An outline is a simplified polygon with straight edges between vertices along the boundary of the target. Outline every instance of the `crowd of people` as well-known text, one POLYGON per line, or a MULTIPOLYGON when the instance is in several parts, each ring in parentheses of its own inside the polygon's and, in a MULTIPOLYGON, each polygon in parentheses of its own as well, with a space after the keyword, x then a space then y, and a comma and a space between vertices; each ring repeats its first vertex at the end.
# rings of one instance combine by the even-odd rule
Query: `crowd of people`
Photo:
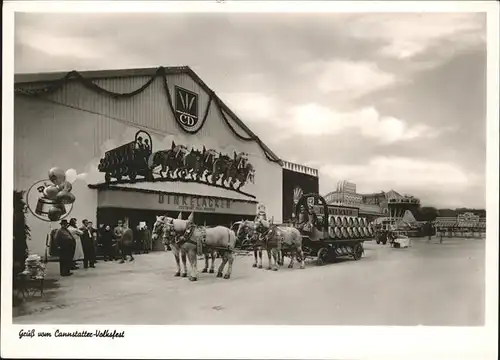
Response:
POLYGON ((75 217, 69 220, 63 219, 60 223, 60 228, 53 230, 50 235, 49 251, 51 256, 59 256, 60 276, 72 276, 72 270, 80 269, 80 261, 85 269, 91 269, 96 267, 98 254, 105 262, 119 260, 119 263, 124 263, 129 255, 130 261, 134 261, 133 252, 148 253, 152 250, 151 234, 145 223, 142 223, 137 227, 135 236, 126 223, 120 220, 115 227, 108 224, 101 224, 98 229, 94 229, 92 221, 83 220, 79 228, 75 217))

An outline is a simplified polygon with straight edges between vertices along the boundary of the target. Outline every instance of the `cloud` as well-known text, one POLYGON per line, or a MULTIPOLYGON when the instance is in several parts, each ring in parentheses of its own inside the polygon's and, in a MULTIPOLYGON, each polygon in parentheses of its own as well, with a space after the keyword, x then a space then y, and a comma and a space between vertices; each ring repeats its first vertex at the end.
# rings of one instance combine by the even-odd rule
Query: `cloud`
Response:
POLYGON ((355 98, 394 83, 396 79, 395 75, 381 71, 375 63, 363 61, 356 62, 332 59, 331 61, 322 60, 306 63, 299 67, 298 72, 304 74, 311 76, 317 81, 315 83, 319 90, 326 93, 340 93, 350 98, 355 98))
POLYGON ((240 116, 247 119, 251 122, 272 122, 274 118, 278 115, 278 106, 277 101, 274 97, 266 95, 262 93, 254 92, 235 92, 231 93, 224 93, 220 94, 221 99, 240 116))
POLYGON ((485 15, 470 13, 421 13, 403 14, 388 14, 357 16, 351 17, 350 36, 362 38, 383 39, 389 43, 380 49, 380 55, 402 59, 407 59, 444 40, 452 40, 443 45, 443 50, 448 51, 452 50, 457 51, 463 48, 479 42, 485 42, 485 15))
POLYGON ((346 130, 353 129, 357 131, 366 138, 375 139, 382 143, 393 143, 402 141, 411 140, 422 137, 431 137, 439 135, 438 131, 434 130, 429 126, 424 124, 415 124, 411 126, 399 119, 392 117, 382 117, 375 108, 371 107, 363 108, 357 111, 344 113, 336 111, 321 105, 311 103, 297 106, 292 109, 292 118, 289 128, 297 134, 309 135, 340 134, 346 130))

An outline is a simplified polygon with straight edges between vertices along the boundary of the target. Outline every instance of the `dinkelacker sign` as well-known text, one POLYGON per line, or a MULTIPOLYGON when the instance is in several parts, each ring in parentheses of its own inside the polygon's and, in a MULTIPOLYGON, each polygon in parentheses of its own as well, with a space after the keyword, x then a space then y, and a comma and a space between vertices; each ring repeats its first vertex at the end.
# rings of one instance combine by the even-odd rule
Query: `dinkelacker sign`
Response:
POLYGON ((177 210, 184 211, 214 212, 219 212, 219 210, 230 210, 232 205, 232 199, 223 199, 199 196, 185 195, 180 195, 160 194, 159 198, 159 202, 168 205, 173 205, 177 210))
POLYGON ((203 213, 213 213, 243 215, 256 215, 257 201, 245 201, 232 199, 198 195, 167 193, 141 192, 119 189, 110 190, 108 189, 100 189, 98 193, 98 206, 102 208, 118 208, 141 209, 164 211, 191 211, 203 213))

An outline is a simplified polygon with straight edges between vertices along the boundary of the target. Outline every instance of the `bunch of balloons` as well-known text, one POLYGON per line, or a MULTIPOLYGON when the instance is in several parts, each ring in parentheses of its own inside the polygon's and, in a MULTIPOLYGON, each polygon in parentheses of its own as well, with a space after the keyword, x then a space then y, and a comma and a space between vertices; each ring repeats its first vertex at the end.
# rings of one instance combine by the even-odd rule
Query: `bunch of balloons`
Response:
POLYGON ((51 185, 47 186, 43 189, 43 194, 47 199, 52 200, 54 204, 48 209, 48 218, 52 221, 58 221, 66 212, 65 205, 73 204, 75 200, 75 196, 71 193, 72 185, 77 178, 77 172, 73 169, 69 169, 65 172, 61 169, 57 167, 49 169, 48 175, 49 179, 52 183, 51 185))

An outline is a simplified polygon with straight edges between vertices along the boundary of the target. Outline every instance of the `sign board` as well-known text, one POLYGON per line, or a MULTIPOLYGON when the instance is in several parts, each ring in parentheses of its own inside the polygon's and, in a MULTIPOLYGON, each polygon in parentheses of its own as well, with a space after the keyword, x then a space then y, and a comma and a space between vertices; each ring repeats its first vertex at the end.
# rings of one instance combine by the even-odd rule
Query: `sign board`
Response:
POLYGON ((169 194, 165 193, 163 197, 163 203, 160 203, 158 194, 131 191, 115 190, 99 190, 98 195, 98 207, 104 207, 123 208, 153 210, 177 211, 230 214, 239 215, 255 215, 257 206, 256 202, 243 201, 226 198, 218 198, 212 197, 182 194, 169 194))
POLYGON ((457 217, 457 222, 461 223, 462 222, 479 222, 480 220, 480 216, 473 213, 468 212, 468 213, 459 214, 457 217))
MULTIPOLYGON (((351 208, 338 206, 329 205, 327 206, 328 210, 328 215, 341 216, 339 215, 350 216, 355 216, 355 217, 359 216, 359 209, 355 208, 351 208)), ((315 205, 314 208, 316 214, 320 214, 322 215, 324 211, 324 207, 319 205, 315 205)))
POLYGON ((175 86, 175 110, 177 117, 179 123, 183 129, 189 131, 196 127, 198 123, 199 119, 198 98, 198 94, 177 86, 175 86))

